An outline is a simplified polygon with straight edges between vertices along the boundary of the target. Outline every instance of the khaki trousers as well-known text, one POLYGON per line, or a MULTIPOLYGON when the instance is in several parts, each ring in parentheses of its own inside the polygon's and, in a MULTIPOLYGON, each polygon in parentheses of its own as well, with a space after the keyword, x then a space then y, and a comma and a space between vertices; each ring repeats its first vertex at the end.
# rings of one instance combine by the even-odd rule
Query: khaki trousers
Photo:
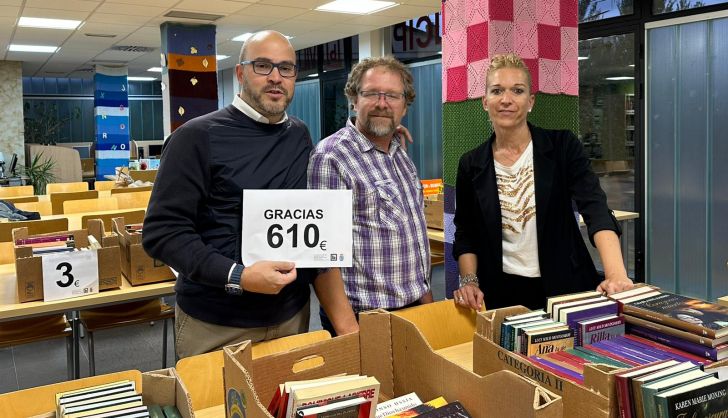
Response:
POLYGON ((179 359, 221 349, 225 346, 238 343, 247 340, 254 342, 269 340, 291 335, 303 333, 308 331, 310 315, 310 300, 300 311, 287 321, 270 327, 240 328, 216 325, 198 320, 188 315, 177 304, 175 308, 176 353, 179 359))

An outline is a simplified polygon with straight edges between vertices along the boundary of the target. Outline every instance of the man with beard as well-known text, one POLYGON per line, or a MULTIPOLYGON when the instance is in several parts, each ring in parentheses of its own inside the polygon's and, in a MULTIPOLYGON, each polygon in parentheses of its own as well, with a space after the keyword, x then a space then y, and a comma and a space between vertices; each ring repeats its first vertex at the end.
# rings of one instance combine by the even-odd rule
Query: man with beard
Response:
MULTIPOLYGON (((348 121, 345 127, 319 143, 310 159, 308 173, 309 189, 349 189, 353 191, 354 258, 352 268, 341 268, 347 295, 356 313, 375 308, 398 309, 432 301, 430 285, 430 252, 425 223, 422 188, 415 166, 400 143, 397 127, 415 97, 412 75, 407 67, 392 57, 366 58, 352 68, 344 92, 357 116, 348 121)), ((322 325, 331 332, 335 330, 323 309, 320 313, 322 325)))
POLYGON ((308 331, 309 316, 309 284, 313 283, 322 305, 334 320, 336 333, 356 332, 358 326, 344 291, 338 269, 332 269, 318 275, 316 269, 296 269, 294 263, 281 261, 260 261, 244 267, 240 256, 242 189, 305 189, 307 164, 312 145, 308 129, 302 121, 287 115, 285 111, 293 97, 297 69, 294 50, 288 40, 278 32, 264 31, 253 35, 243 46, 236 72, 241 89, 231 105, 187 122, 172 134, 164 151, 144 224, 143 246, 151 256, 166 263, 179 273, 176 284, 176 350, 180 358, 219 349, 226 345, 246 340, 260 341, 308 331))

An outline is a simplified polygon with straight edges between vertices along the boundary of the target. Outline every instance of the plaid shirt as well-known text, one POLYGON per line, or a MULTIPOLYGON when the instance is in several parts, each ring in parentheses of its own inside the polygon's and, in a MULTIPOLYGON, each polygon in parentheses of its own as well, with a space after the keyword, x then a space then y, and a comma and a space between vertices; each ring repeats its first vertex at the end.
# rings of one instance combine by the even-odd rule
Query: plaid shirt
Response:
POLYGON ((430 288, 430 251, 424 215, 422 187, 413 163, 396 139, 392 140, 387 153, 377 150, 371 142, 357 130, 350 119, 347 126, 320 142, 312 153, 308 169, 308 188, 313 189, 349 189, 353 191, 353 267, 341 269, 346 291, 355 312, 377 308, 399 308, 419 300, 430 288))

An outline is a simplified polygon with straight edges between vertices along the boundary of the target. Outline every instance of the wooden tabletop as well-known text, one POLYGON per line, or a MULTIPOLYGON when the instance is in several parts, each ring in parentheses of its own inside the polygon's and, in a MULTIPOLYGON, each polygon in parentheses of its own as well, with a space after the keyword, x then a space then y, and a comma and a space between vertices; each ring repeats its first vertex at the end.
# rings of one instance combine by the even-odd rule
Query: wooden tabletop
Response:
POLYGON ((76 310, 147 299, 174 294, 174 281, 132 286, 123 278, 121 289, 101 291, 97 294, 80 297, 49 302, 38 301, 21 303, 17 303, 17 284, 14 264, 2 264, 0 268, 0 321, 76 310))
MULTIPOLYGON (((639 218, 639 214, 634 212, 623 211, 615 210, 614 214, 616 218, 620 222, 639 218)), ((427 231, 428 238, 432 241, 445 242, 444 231, 430 228, 428 228, 427 231)), ((580 227, 585 225, 582 218, 580 216, 580 227)))
POLYGON ((82 229, 82 218, 86 216, 93 215, 101 215, 112 214, 116 213, 121 214, 129 212, 139 211, 141 208, 136 208, 132 209, 120 209, 100 211, 87 212, 67 214, 49 215, 41 216, 41 220, 64 218, 68 218, 69 226, 69 230, 77 230, 82 229))

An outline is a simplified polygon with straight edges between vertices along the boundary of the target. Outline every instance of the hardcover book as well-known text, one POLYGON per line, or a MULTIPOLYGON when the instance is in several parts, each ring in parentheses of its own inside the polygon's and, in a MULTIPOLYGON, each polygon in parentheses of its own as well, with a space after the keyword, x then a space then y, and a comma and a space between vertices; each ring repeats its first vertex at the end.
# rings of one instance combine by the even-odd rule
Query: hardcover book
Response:
POLYGON ((634 417, 633 409, 634 399, 630 389, 631 379, 652 373, 665 368, 678 364, 678 361, 670 360, 671 361, 658 362, 638 367, 615 374, 615 384, 619 409, 621 418, 630 418, 634 417))
POLYGON ((355 397, 336 401, 323 405, 306 407, 296 410, 296 418, 367 418, 370 416, 372 401, 362 397, 355 397))
POLYGON ((636 346, 638 350, 643 350, 651 352, 657 351, 665 353, 671 358, 681 361, 689 361, 698 364, 709 364, 713 361, 680 350, 672 347, 633 335, 625 335, 624 337, 632 346, 636 346))
POLYGON ((664 293, 647 299, 625 304, 623 308, 624 313, 661 323, 680 329, 713 338, 719 338, 728 335, 728 307, 721 306, 701 300, 670 293, 664 293))
POLYGON ((553 313, 552 309, 554 304, 559 302, 572 301, 582 299, 602 296, 602 293, 597 291, 589 291, 585 292, 581 292, 570 294, 562 295, 551 297, 547 299, 547 313, 553 313))
POLYGON ((546 353, 552 353, 556 351, 562 351, 574 347, 574 331, 566 327, 560 327, 544 331, 526 331, 525 333, 527 342, 525 354, 529 356, 534 355, 542 355, 546 353))
POLYGON ((661 417, 672 418, 705 417, 719 417, 728 415, 728 380, 720 380, 714 377, 710 377, 659 393, 654 397, 658 412, 661 417))
POLYGON ((575 344, 579 346, 586 344, 592 344, 602 340, 611 339, 615 337, 624 335, 625 331, 625 320, 623 316, 610 315, 610 316, 601 317, 577 321, 579 339, 575 344))
POLYGON ((653 397, 659 392, 668 390, 675 387, 710 377, 711 375, 704 372, 698 369, 694 369, 687 372, 656 380, 642 386, 643 412, 643 416, 648 417, 652 417, 657 415, 656 405, 653 397))
POLYGON ((376 404, 378 400, 380 384, 375 377, 362 377, 362 379, 340 382, 314 387, 292 390, 290 394, 291 402, 291 414, 288 418, 294 418, 297 410, 303 407, 311 405, 319 406, 327 404, 343 398, 358 397, 362 397, 372 402, 369 418, 375 418, 376 404))
POLYGON ((644 409, 641 386, 645 384, 652 382, 665 377, 680 373, 689 372, 687 371, 698 369, 698 366, 688 362, 680 363, 680 364, 656 371, 652 373, 634 378, 630 380, 630 388, 634 401, 634 416, 638 418, 644 418, 644 409))
POLYGON ((664 334, 645 328, 638 326, 629 326, 629 332, 634 335, 681 350, 687 353, 693 354, 714 361, 718 361, 728 357, 728 344, 723 344, 716 347, 712 348, 693 342, 669 335, 664 334))
POLYGON ((375 414, 376 418, 383 418, 412 408, 422 404, 422 400, 413 392, 406 395, 400 396, 385 402, 377 403, 375 414))
POLYGON ((728 335, 723 337, 714 339, 699 335, 662 324, 640 318, 630 315, 624 315, 627 324, 638 326, 664 334, 673 336, 712 348, 725 343, 728 342, 728 335))

